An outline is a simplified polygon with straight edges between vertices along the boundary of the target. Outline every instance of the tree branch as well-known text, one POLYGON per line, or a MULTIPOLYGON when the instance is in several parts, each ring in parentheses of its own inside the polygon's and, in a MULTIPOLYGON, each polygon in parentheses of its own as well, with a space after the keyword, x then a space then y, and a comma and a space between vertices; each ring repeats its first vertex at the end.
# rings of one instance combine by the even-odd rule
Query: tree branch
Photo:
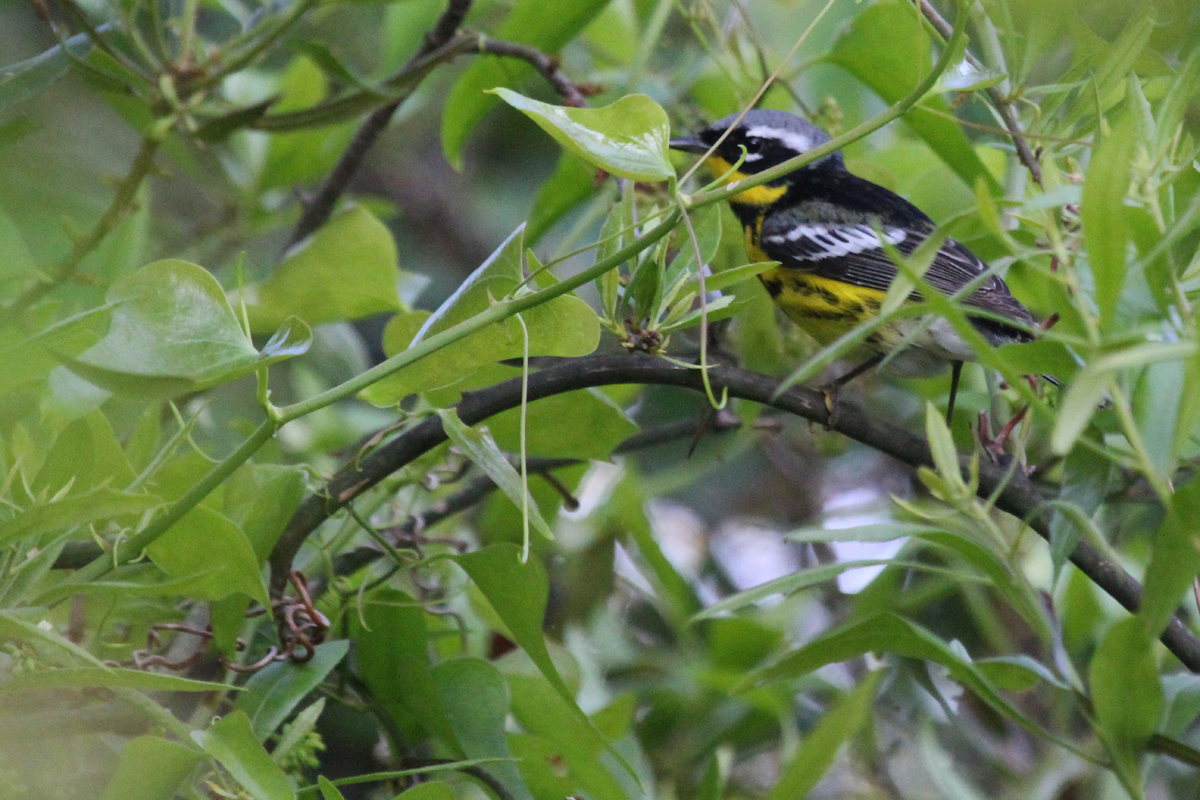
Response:
MULTIPOLYGON (((389 529, 394 542, 402 543, 448 518, 471 508, 483 501, 498 487, 489 476, 482 475, 474 478, 458 490, 436 502, 427 510, 412 515, 403 522, 389 529)), ((730 414, 718 413, 707 427, 704 420, 684 420, 640 431, 619 444, 613 451, 613 455, 630 453, 684 439, 694 438, 708 431, 721 432, 740 428, 741 420, 730 414)), ((364 546, 333 555, 333 574, 348 575, 386 555, 377 546, 364 546)), ((528 473, 540 475, 550 480, 552 470, 583 463, 577 459, 530 458, 527 462, 528 473)), ((315 597, 319 592, 318 582, 314 579, 310 586, 315 597)), ((98 549, 94 543, 88 541, 87 546, 98 549)))
POLYGON ((480 35, 477 53, 497 56, 518 58, 532 65, 564 100, 570 106, 583 107, 587 105, 585 88, 573 82, 561 71, 559 60, 548 55, 534 47, 520 43, 488 38, 480 35))
MULTIPOLYGON (((1029 172, 1034 181, 1041 187, 1042 181, 1042 173, 1039 161, 1030 148, 1009 100, 997 86, 990 86, 984 90, 1006 126, 1015 146, 1019 159, 1029 172)), ((954 31, 952 27, 933 7, 928 0, 912 0, 917 4, 925 18, 942 37, 948 39, 954 31)), ((964 58, 975 68, 981 70, 986 69, 968 50, 964 49, 964 58)))
MULTIPOLYGON (((338 509, 423 454, 447 440, 440 418, 433 415, 383 446, 356 465, 349 466, 331 479, 322 493, 305 498, 295 513, 270 556, 272 593, 282 594, 294 557, 308 535, 338 509)), ((705 391, 699 370, 680 367, 650 356, 598 356, 567 360, 528 376, 529 401, 583 388, 617 384, 656 384, 705 391)), ((714 367, 709 370, 713 390, 727 389, 732 396, 768 405, 823 425, 830 423, 823 394, 797 387, 775 396, 780 383, 775 378, 731 367, 714 367)), ((832 429, 912 466, 934 466, 928 443, 920 437, 882 421, 850 403, 841 402, 832 429)), ((1029 519, 1032 529, 1049 540, 1049 513, 1034 514, 1044 506, 1044 498, 1021 471, 985 461, 979 465, 979 495, 986 498, 999 491, 995 506, 1020 519, 1029 519)), ((1130 611, 1137 611, 1143 588, 1132 576, 1085 541, 1078 544, 1069 558, 1085 575, 1130 611)), ((516 378, 484 390, 466 393, 456 409, 463 422, 470 425, 521 404, 521 378, 516 378)), ((1191 671, 1200 673, 1200 640, 1175 617, 1160 636, 1163 643, 1191 671)), ((969 459, 960 455, 961 466, 966 470, 969 459)))
MULTIPOLYGON (((362 124, 336 164, 315 195, 305 206, 301 216, 288 241, 287 248, 304 239, 327 221, 338 199, 344 192, 361 165, 367 153, 386 127, 395 111, 409 95, 407 94, 373 111, 362 124)), ((432 29, 426 34, 424 43, 415 55, 406 63, 405 68, 414 65, 430 53, 449 42, 461 25, 472 4, 472 0, 449 0, 446 8, 432 29)))
MULTIPOLYGON (((412 89, 371 112, 363 122, 341 157, 312 198, 306 202, 301 216, 288 240, 287 247, 291 247, 315 231, 328 220, 337 201, 346 190, 374 143, 386 128, 396 110, 411 94, 412 89)), ((570 106, 585 107, 589 87, 576 84, 563 73, 556 59, 529 45, 488 38, 480 34, 466 34, 474 40, 447 52, 448 59, 463 52, 517 58, 530 63, 570 106)), ((450 0, 446 10, 426 38, 422 48, 397 72, 397 76, 417 71, 425 58, 452 42, 471 4, 471 0, 450 0)))

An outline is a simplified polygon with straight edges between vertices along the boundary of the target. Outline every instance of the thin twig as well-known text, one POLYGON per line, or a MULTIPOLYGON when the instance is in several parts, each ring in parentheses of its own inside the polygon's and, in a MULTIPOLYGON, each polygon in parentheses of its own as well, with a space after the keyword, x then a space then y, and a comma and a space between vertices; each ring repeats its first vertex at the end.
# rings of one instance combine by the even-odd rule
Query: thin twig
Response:
MULTIPOLYGON (((288 242, 288 248, 304 239, 328 220, 338 199, 345 192, 369 150, 388 125, 394 112, 415 89, 420 79, 419 75, 405 93, 372 112, 361 125, 340 159, 318 190, 308 202, 288 242)), ((575 83, 564 74, 557 59, 529 45, 490 38, 476 33, 463 33, 457 46, 446 49, 445 60, 467 53, 516 58, 528 62, 570 106, 581 107, 587 106, 586 96, 593 91, 592 87, 575 83)), ((423 61, 439 49, 447 46, 455 34, 454 30, 444 41, 431 34, 426 41, 426 46, 395 74, 399 76, 429 68, 423 61)), ((435 30, 445 27, 440 22, 435 30)))
POLYGON ((535 68, 564 100, 568 106, 587 107, 586 95, 588 87, 582 87, 569 79, 561 70, 559 60, 529 45, 480 36, 477 53, 483 54, 516 58, 526 61, 535 68))
MULTIPOLYGON (((1042 182, 1042 173, 1040 164, 1035 154, 1030 148, 1010 101, 998 87, 990 86, 984 90, 1006 126, 1015 146, 1019 159, 1029 172, 1034 182, 1041 186, 1042 182)), ((954 29, 933 7, 928 0, 912 0, 917 4, 925 18, 942 37, 948 39, 954 29)), ((964 57, 975 69, 984 70, 985 66, 968 51, 964 49, 964 57)))
POLYGON ((165 127, 155 125, 151 132, 144 137, 139 150, 127 174, 117 187, 117 192, 103 216, 87 234, 75 238, 70 253, 50 271, 49 279, 32 286, 14 301, 0 311, 0 323, 8 322, 19 315, 53 290, 74 278, 81 263, 118 225, 135 207, 137 192, 154 167, 154 157, 163 137, 158 131, 165 131, 165 127))
MULTIPOLYGON (((476 506, 489 496, 498 487, 490 477, 483 475, 473 479, 457 491, 437 501, 427 510, 414 514, 401 523, 382 531, 388 533, 399 544, 416 538, 422 532, 457 514, 476 506)), ((697 430, 696 420, 683 420, 678 422, 642 430, 623 441, 613 451, 614 455, 627 454, 695 437, 697 430)), ((335 555, 333 571, 337 576, 351 574, 380 558, 384 554, 378 547, 364 546, 335 555)), ((553 480, 553 470, 584 463, 577 459, 533 458, 528 461, 529 474, 537 474, 548 480, 553 480)), ((741 420, 735 416, 727 414, 716 414, 702 432, 723 432, 740 428, 741 420)))
MULTIPOLYGON (((339 197, 343 194, 364 160, 367 153, 388 125, 395 111, 409 95, 407 94, 373 111, 361 125, 339 160, 316 193, 306 205, 300 218, 288 241, 288 248, 304 239, 328 220, 339 197)), ((472 4, 472 0, 449 0, 446 8, 432 29, 426 34, 424 44, 405 66, 419 62, 428 54, 450 41, 461 25, 472 4)))
MULTIPOLYGON (((279 594, 290 573, 292 561, 308 535, 347 501, 342 497, 348 492, 360 493, 447 440, 439 416, 418 424, 369 455, 360 465, 341 471, 322 492, 306 498, 294 514, 271 554, 272 591, 279 594)), ((652 356, 598 356, 568 360, 530 375, 528 390, 530 401, 582 388, 618 384, 658 384, 703 391, 703 381, 697 370, 680 367, 652 356)), ((713 386, 737 397, 770 406, 826 426, 832 421, 821 393, 795 387, 778 394, 779 380, 733 367, 713 366, 709 371, 713 386)), ((914 467, 934 465, 927 440, 891 425, 845 401, 832 424, 833 429, 914 467)), ((995 507, 1029 523, 1037 533, 1048 540, 1050 532, 1044 497, 1019 469, 1010 478, 1007 463, 984 461, 978 465, 978 494, 986 499, 1000 487, 995 507)), ((1091 580, 1130 611, 1138 610, 1144 587, 1127 572, 1087 542, 1079 542, 1069 559, 1091 580)), ((462 422, 472 425, 521 403, 520 378, 469 394, 456 408, 462 422)), ((1200 673, 1200 640, 1177 618, 1173 618, 1159 638, 1190 671, 1200 673)), ((962 455, 959 462, 965 474, 972 468, 969 459, 962 455)))
MULTIPOLYGON (((386 128, 396 110, 411 94, 420 79, 419 75, 405 93, 372 112, 364 121, 339 160, 318 190, 308 202, 288 241, 288 248, 308 236, 328 220, 337 201, 346 190, 374 143, 386 128)), ((580 107, 587 106, 586 96, 594 91, 593 87, 576 83, 563 74, 557 59, 530 45, 489 38, 476 33, 460 35, 469 40, 447 51, 446 60, 465 53, 516 58, 528 62, 570 106, 580 107)), ((458 31, 457 26, 471 3, 460 0, 451 3, 419 52, 397 72, 397 76, 417 71, 427 57, 449 44, 458 31)))

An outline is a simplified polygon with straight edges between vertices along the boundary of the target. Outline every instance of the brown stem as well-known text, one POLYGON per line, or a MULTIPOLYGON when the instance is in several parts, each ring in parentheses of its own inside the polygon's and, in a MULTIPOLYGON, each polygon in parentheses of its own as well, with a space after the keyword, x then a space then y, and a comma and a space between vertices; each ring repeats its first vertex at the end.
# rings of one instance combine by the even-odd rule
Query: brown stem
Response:
MULTIPOLYGON (((271 555, 272 591, 278 596, 286 583, 294 557, 308 535, 341 506, 446 440, 440 417, 430 417, 335 476, 321 494, 306 498, 297 509, 271 555)), ((695 369, 679 367, 651 356, 594 356, 568 360, 529 375, 528 401, 582 388, 618 384, 658 384, 704 391, 702 378, 695 369)), ((777 408, 823 425, 832 422, 822 394, 796 386, 778 395, 779 381, 767 376, 731 367, 711 367, 710 380, 715 391, 726 389, 730 395, 777 408)), ((893 426, 847 402, 841 402, 832 428, 912 467, 934 466, 927 440, 893 426)), ((979 466, 979 496, 989 498, 995 493, 995 507, 1029 523, 1041 537, 1049 539, 1049 515, 1042 495, 1020 470, 1010 471, 1007 464, 984 460, 979 466)), ((1143 589, 1136 579, 1085 541, 1078 544, 1069 559, 1090 579, 1130 611, 1139 608, 1143 589)), ((520 377, 465 396, 456 408, 460 419, 470 426, 521 403, 522 390, 520 377)), ((1172 619, 1159 638, 1190 671, 1200 673, 1200 641, 1177 617, 1172 619)), ((961 465, 965 472, 970 466, 968 457, 961 456, 961 465)))
MULTIPOLYGON (((311 234, 328 220, 338 200, 348 187, 374 143, 386 128, 396 110, 416 87, 414 83, 405 94, 376 109, 365 119, 341 157, 312 198, 308 200, 301 216, 287 243, 289 248, 311 234)), ((585 88, 567 78, 556 59, 529 45, 488 38, 478 34, 470 34, 475 40, 449 52, 447 59, 464 52, 518 58, 531 64, 569 105, 581 107, 586 105, 585 88)), ((402 74, 419 66, 424 59, 450 42, 470 3, 459 0, 452 2, 421 48, 397 74, 402 74)))
MULTIPOLYGON (((385 130, 394 112, 409 95, 407 94, 373 111, 362 124, 337 163, 314 196, 306 205, 288 242, 289 247, 304 239, 327 221, 339 197, 343 194, 379 135, 385 130)), ((407 63, 405 67, 415 64, 427 55, 450 41, 461 25, 472 4, 472 0, 449 0, 446 8, 432 29, 427 33, 420 49, 407 63)))
MULTIPOLYGON (((1011 102, 997 86, 987 87, 985 91, 1004 123, 1014 143, 1019 159, 1029 172, 1034 181, 1040 186, 1042 182, 1042 173, 1040 163, 1031 149, 1012 108, 1011 102)), ((919 7, 922 13, 935 30, 944 38, 949 38, 953 31, 952 27, 933 7, 928 0, 913 0, 919 7)), ((983 65, 968 51, 964 49, 964 57, 976 69, 984 69, 983 65)))
MULTIPOLYGON (((474 478, 457 491, 438 501, 425 511, 412 515, 403 522, 388 529, 388 533, 398 542, 417 536, 427 529, 454 515, 476 506, 490 495, 498 486, 491 478, 485 475, 474 478)), ((685 420, 639 431, 615 447, 612 454, 625 454, 695 437, 698 428, 695 420, 685 420)), ((336 555, 332 571, 338 575, 351 574, 385 555, 378 547, 364 546, 336 555)), ((547 479, 553 479, 552 470, 582 463, 576 459, 537 458, 527 460, 529 474, 538 474, 547 479)), ((734 416, 717 414, 704 431, 723 432, 739 428, 742 422, 734 416)))
POLYGON ((483 54, 516 58, 525 61, 535 68, 568 105, 576 107, 585 107, 587 103, 583 89, 579 85, 572 81, 561 71, 559 60, 548 55, 534 47, 525 44, 494 39, 480 36, 477 53, 483 54))

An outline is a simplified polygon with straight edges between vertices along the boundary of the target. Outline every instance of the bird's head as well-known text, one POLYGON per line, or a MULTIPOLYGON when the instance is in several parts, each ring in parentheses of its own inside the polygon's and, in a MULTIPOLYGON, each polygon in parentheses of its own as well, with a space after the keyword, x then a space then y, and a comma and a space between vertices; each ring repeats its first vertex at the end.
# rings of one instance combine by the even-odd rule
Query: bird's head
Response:
MULTIPOLYGON (((758 173, 811 150, 830 141, 830 137, 815 125, 795 115, 780 111, 755 109, 748 111, 738 122, 738 114, 730 115, 711 124, 694 135, 670 140, 670 148, 697 154, 705 154, 716 142, 721 141, 710 158, 708 166, 718 174, 738 162, 745 148, 745 157, 738 170, 746 175, 758 173), (724 170, 720 169, 717 159, 726 163, 724 170)), ((831 160, 841 163, 840 150, 816 162, 821 163, 831 160)))

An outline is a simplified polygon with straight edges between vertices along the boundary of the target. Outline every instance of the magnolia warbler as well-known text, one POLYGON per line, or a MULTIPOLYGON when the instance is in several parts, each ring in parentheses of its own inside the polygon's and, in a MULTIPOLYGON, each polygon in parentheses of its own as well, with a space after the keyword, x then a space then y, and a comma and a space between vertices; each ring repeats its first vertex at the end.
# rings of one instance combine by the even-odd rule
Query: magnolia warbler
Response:
MULTIPOLYGON (((774 300, 792 320, 822 344, 829 344, 859 324, 877 315, 898 268, 885 249, 885 242, 906 258, 936 229, 933 221, 913 204, 885 188, 848 172, 839 150, 797 170, 732 196, 729 201, 745 232, 747 253, 753 260, 781 262, 758 277, 774 300)), ((817 126, 788 112, 752 110, 718 120, 693 136, 670 140, 673 149, 705 155, 708 169, 728 186, 826 143, 831 138, 817 126)), ((878 363, 923 323, 926 327, 888 361, 891 372, 904 376, 930 376, 950 366, 954 367, 946 419, 951 420, 962 362, 976 360, 975 353, 948 321, 908 317, 889 322, 869 335, 859 350, 868 360, 833 383, 833 390, 878 363)), ((967 316, 974 328, 993 346, 1031 341, 1035 320, 998 275, 990 274, 962 302, 966 308, 988 311, 993 317, 967 316), (997 317, 1019 323, 1011 326, 997 317)), ((926 283, 940 292, 951 296, 985 273, 989 268, 960 242, 947 238, 923 276, 926 283)))

